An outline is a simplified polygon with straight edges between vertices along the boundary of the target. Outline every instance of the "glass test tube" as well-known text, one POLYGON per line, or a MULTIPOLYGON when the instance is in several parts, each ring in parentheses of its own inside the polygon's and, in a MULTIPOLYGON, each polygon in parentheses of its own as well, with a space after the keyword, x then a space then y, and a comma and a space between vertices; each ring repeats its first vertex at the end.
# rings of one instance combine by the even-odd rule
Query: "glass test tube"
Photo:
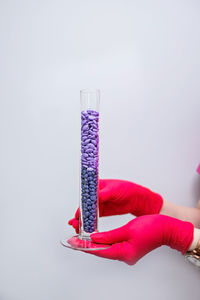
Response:
POLYGON ((98 174, 99 152, 99 114, 100 90, 81 90, 80 94, 81 108, 81 157, 80 180, 80 208, 79 231, 79 235, 81 239, 85 239, 89 238, 90 234, 98 231, 98 213, 99 209, 98 204, 98 174))

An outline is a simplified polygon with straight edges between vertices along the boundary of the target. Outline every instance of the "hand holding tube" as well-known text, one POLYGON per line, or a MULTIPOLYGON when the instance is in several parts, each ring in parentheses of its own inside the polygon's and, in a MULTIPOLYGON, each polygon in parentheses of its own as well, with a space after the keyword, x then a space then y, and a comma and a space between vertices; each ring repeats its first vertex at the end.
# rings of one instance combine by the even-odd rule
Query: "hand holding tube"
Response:
POLYGON ((122 261, 130 265, 134 264, 141 258, 149 252, 163 245, 166 245, 181 252, 183 255, 188 250, 193 240, 194 227, 191 223, 178 220, 174 218, 162 215, 147 215, 136 218, 125 225, 119 228, 106 232, 90 234, 93 242, 103 244, 110 244, 111 246, 105 250, 87 251, 88 253, 105 258, 122 261))
POLYGON ((158 194, 153 192, 147 188, 132 182, 123 180, 115 179, 101 179, 100 182, 99 198, 101 209, 100 216, 107 216, 125 214, 130 213, 136 216, 139 216, 147 214, 155 214, 159 213, 163 203, 162 197, 158 194))
MULTIPOLYGON (((159 213, 163 204, 163 200, 161 196, 144 187, 129 181, 112 179, 100 179, 99 182, 99 213, 100 217, 105 216, 118 215, 130 213, 136 216, 139 216, 149 214, 155 214, 159 213)), ((79 208, 75 214, 75 218, 71 219, 68 223, 74 227, 77 233, 79 232, 79 208)))

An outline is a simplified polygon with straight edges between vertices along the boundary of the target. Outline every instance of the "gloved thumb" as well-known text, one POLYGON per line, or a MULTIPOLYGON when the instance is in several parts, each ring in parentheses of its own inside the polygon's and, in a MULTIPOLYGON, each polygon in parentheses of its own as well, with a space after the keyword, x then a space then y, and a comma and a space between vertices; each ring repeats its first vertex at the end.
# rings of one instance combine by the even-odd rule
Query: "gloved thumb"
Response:
POLYGON ((128 229, 127 231, 126 225, 125 225, 121 227, 110 231, 98 233, 94 233, 90 235, 91 238, 93 242, 97 243, 106 244, 111 244, 118 243, 124 241, 128 239, 128 229))

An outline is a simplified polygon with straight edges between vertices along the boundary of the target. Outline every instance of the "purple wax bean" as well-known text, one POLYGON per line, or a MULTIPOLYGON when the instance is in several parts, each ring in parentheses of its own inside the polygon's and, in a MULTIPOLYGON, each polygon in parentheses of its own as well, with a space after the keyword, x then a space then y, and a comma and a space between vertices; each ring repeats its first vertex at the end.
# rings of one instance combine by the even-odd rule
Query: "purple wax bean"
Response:
POLYGON ((87 145, 90 141, 90 139, 86 139, 85 142, 87 145))
POLYGON ((97 141, 95 140, 91 140, 91 143, 95 145, 97 145, 97 141))
POLYGON ((88 119, 90 120, 94 120, 95 118, 95 116, 91 115, 89 115, 88 119))
POLYGON ((96 147, 91 143, 90 142, 87 146, 87 148, 91 148, 94 149, 96 147))
POLYGON ((85 120, 82 121, 81 124, 83 127, 87 122, 86 118, 85 120))
POLYGON ((89 129, 89 126, 87 124, 82 127, 83 132, 89 129))
POLYGON ((93 149, 92 148, 88 148, 84 151, 87 153, 92 153, 93 151, 93 149))

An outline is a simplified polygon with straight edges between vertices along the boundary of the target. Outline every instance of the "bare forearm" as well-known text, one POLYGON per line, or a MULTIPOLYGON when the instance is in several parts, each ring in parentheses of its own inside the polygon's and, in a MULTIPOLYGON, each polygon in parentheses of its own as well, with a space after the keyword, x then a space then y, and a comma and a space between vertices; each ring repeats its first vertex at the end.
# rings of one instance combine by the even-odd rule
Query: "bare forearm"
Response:
POLYGON ((199 227, 200 225, 200 209, 196 208, 188 207, 174 204, 165 200, 164 201, 163 206, 160 212, 160 214, 167 215, 181 220, 191 222, 195 227, 199 227))

